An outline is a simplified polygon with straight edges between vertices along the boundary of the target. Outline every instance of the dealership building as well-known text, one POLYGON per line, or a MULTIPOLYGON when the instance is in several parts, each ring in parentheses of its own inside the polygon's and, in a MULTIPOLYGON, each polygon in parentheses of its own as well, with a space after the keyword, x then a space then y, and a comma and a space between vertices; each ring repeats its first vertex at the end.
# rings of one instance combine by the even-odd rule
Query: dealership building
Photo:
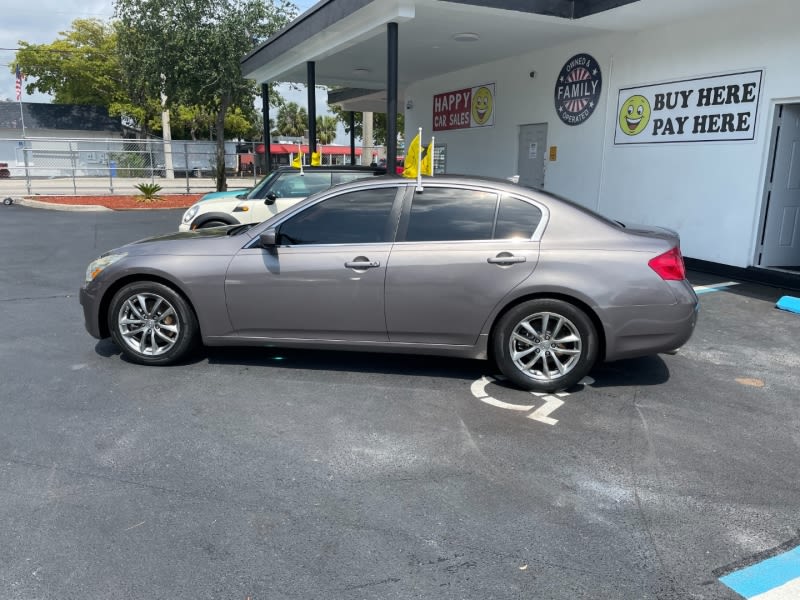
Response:
POLYGON ((414 0, 322 0, 242 60, 243 74, 259 82, 290 81, 315 85, 337 86, 330 96, 347 110, 404 113, 406 141, 421 128, 424 145, 435 135, 436 171, 500 177, 519 176, 521 183, 562 195, 619 221, 662 225, 679 231, 685 256, 732 272, 800 274, 800 45, 796 0, 414 0))

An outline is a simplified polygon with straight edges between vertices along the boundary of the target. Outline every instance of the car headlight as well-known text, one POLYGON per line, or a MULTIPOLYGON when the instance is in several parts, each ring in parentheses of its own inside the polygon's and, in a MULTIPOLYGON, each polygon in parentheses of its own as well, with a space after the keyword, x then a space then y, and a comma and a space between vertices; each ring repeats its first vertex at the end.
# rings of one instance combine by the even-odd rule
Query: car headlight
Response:
POLYGON ((87 268, 85 278, 85 282, 88 283, 95 279, 104 269, 128 255, 125 253, 121 253, 119 254, 111 254, 98 258, 91 262, 87 268))
POLYGON ((199 209, 199 205, 195 204, 188 209, 184 214, 182 218, 182 223, 189 223, 196 215, 199 209))

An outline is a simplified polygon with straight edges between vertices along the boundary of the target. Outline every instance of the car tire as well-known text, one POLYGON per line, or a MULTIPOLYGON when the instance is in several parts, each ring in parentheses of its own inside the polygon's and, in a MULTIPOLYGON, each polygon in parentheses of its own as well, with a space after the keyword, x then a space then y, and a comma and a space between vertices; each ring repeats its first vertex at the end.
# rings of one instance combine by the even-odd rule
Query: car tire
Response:
POLYGON ((119 347, 127 358, 133 362, 146 365, 165 365, 172 364, 187 356, 196 347, 200 329, 194 311, 185 299, 168 286, 155 282, 136 282, 124 286, 113 296, 108 315, 108 324, 112 339, 119 347))
POLYGON ((525 390, 550 393, 569 388, 584 378, 597 360, 599 349, 598 335, 592 322, 585 312, 570 303, 556 299, 541 298, 524 302, 514 307, 502 316, 496 326, 492 341, 493 356, 501 372, 514 384, 525 390))
POLYGON ((196 227, 197 229, 201 229, 215 227, 226 226, 230 225, 230 224, 221 220, 214 219, 204 222, 196 227))

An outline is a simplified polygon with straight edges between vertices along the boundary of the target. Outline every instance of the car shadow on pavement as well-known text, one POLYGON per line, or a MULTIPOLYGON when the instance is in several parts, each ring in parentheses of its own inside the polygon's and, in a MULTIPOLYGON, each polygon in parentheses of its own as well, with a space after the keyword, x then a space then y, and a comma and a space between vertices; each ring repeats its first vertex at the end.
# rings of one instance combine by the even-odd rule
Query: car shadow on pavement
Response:
MULTIPOLYGON (((491 361, 435 356, 285 348, 230 347, 201 347, 185 360, 171 366, 176 367, 200 364, 207 360, 209 364, 221 365, 274 367, 284 369, 382 374, 387 375, 408 375, 418 377, 432 377, 468 381, 474 381, 484 376, 497 378, 499 371, 491 361)), ((621 386, 649 386, 662 384, 670 379, 670 371, 661 356, 656 355, 596 365, 589 374, 592 381, 589 385, 594 388, 621 386)), ((95 351, 102 357, 120 356, 121 360, 130 363, 109 338, 96 342, 95 351)), ((585 386, 580 384, 565 391, 572 394, 582 391, 585 386)), ((514 389, 513 385, 497 380, 497 385, 514 389)))
POLYGON ((347 372, 440 377, 454 379, 473 380, 479 377, 486 371, 487 365, 486 361, 448 357, 328 350, 320 350, 285 348, 232 348, 208 347, 201 350, 211 364, 226 364, 256 366, 274 366, 286 369, 325 371, 331 370, 347 372))

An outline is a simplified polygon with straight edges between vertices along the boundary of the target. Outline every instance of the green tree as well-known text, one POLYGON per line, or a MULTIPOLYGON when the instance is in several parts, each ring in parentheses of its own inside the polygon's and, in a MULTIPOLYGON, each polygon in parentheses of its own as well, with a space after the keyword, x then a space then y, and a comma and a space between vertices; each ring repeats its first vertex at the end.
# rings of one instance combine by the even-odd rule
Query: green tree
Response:
POLYGON ((331 144, 336 137, 339 120, 333 116, 326 116, 318 116, 316 119, 316 136, 319 143, 324 145, 331 144))
MULTIPOLYGON (((33 44, 20 40, 15 62, 29 79, 26 88, 28 94, 36 92, 52 95, 55 103, 109 106, 114 103, 127 102, 129 98, 124 90, 124 78, 116 50, 117 38, 114 26, 95 19, 74 19, 70 30, 61 32, 56 40, 47 44, 33 44)), ((11 71, 16 67, 12 64, 11 71)))
POLYGON ((306 109, 293 102, 289 102, 280 106, 275 121, 275 130, 278 135, 292 137, 302 137, 308 129, 308 117, 306 109))
MULTIPOLYGON (((165 94, 167 107, 179 104, 206 107, 213 116, 213 127, 216 140, 216 181, 218 191, 227 189, 224 154, 225 119, 231 107, 252 105, 257 94, 256 84, 242 78, 239 61, 253 46, 285 25, 297 12, 293 4, 285 0, 185 0, 181 2, 170 0, 115 0, 115 14, 119 21, 118 44, 121 66, 130 76, 128 84, 151 95, 165 94)), ((271 101, 278 105, 277 94, 270 93, 271 101)))
MULTIPOLYGON (((373 113, 373 129, 374 143, 378 145, 386 145, 387 133, 387 122, 386 113, 373 113)), ((347 134, 349 135, 350 111, 345 110, 339 105, 330 105, 329 108, 338 120, 343 123, 347 134)), ((354 116, 355 128, 355 134, 358 138, 363 136, 363 113, 357 111, 354 116)), ((404 115, 398 112, 397 119, 397 129, 398 135, 402 135, 404 128, 404 115)))

